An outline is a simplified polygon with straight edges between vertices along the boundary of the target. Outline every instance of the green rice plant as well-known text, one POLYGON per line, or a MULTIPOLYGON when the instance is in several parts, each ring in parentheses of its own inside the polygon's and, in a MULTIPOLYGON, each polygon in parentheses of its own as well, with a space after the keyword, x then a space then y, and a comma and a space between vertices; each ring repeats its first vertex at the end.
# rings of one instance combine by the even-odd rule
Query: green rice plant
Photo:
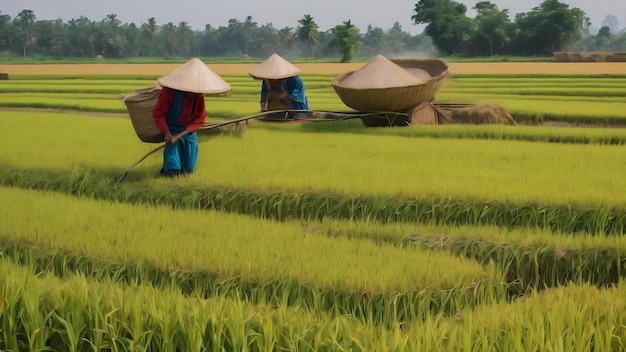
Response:
MULTIPOLYGON (((39 299, 44 313, 54 309, 63 314, 70 311, 69 307, 82 312, 100 307, 105 312, 115 309, 117 313, 109 316, 111 325, 142 325, 144 331, 166 331, 157 318, 173 312, 186 312, 172 314, 166 323, 179 326, 181 334, 177 335, 171 346, 180 349, 190 348, 190 336, 202 334, 204 347, 210 351, 246 349, 264 351, 279 349, 305 351, 334 350, 370 350, 391 351, 414 350, 499 350, 516 351, 557 349, 562 350, 623 350, 626 337, 624 306, 624 285, 619 283, 610 289, 601 290, 587 285, 571 285, 528 295, 513 302, 462 308, 453 315, 439 315, 400 324, 389 324, 390 328, 360 322, 349 316, 329 317, 325 315, 313 315, 299 308, 274 307, 263 304, 253 305, 241 301, 218 298, 205 300, 181 295, 174 290, 153 289, 148 286, 125 287, 109 282, 93 282, 72 276, 63 280, 19 269, 3 261, 0 267, 0 287, 5 292, 18 290, 11 280, 26 282, 32 294, 29 299, 39 299), (92 299, 100 292, 108 292, 101 305, 92 299), (258 345, 261 337, 273 338, 271 344, 258 345), (130 314, 130 309, 140 312, 137 317, 130 314)), ((130 344, 131 340, 118 335, 111 329, 109 339, 118 343, 113 350, 166 350, 162 336, 156 336, 150 344, 130 344)), ((50 347, 60 350, 70 350, 71 346, 53 339, 47 341, 50 347)), ((91 341, 93 337, 86 328, 81 336, 82 341, 91 341)), ((50 325, 51 329, 61 329, 63 325, 50 325)))
MULTIPOLYGON (((626 131, 622 129, 589 127, 543 127, 539 128, 535 126, 475 125, 456 125, 424 126, 414 129, 401 128, 376 130, 359 126, 351 126, 347 128, 345 124, 341 127, 348 132, 379 135, 400 136, 410 138, 425 138, 478 139, 513 140, 536 142, 572 144, 591 144, 622 145, 626 143, 626 131)), ((333 124, 327 124, 320 126, 322 124, 308 124, 305 129, 312 132, 319 130, 325 132, 332 132, 332 128, 324 128, 337 125, 333 124)), ((341 128, 337 128, 337 132, 341 132, 341 128)))
POLYGON ((323 306, 311 308, 322 311, 338 309, 341 313, 359 315, 359 309, 375 312, 374 318, 384 319, 388 308, 401 319, 411 319, 410 312, 428 315, 431 310, 449 311, 455 307, 477 304, 478 298, 504 299, 498 273, 492 265, 481 266, 458 262, 453 256, 423 252, 416 248, 408 250, 391 245, 376 245, 367 241, 354 242, 346 239, 314 236, 302 231, 298 223, 275 223, 225 214, 195 211, 176 211, 166 208, 149 208, 129 205, 104 203, 54 196, 47 201, 44 194, 5 189, 7 193, 3 199, 13 199, 11 209, 0 208, 9 221, 0 228, 4 251, 18 257, 32 250, 22 244, 48 249, 42 253, 43 264, 51 260, 52 272, 62 275, 76 271, 88 273, 98 272, 102 264, 112 261, 126 266, 125 275, 132 275, 138 280, 151 280, 149 270, 157 269, 155 282, 161 285, 167 281, 168 268, 177 268, 180 284, 185 281, 186 273, 197 274, 198 286, 205 280, 226 280, 224 288, 252 296, 265 291, 264 286, 277 285, 302 297, 309 306, 312 302, 306 292, 323 291, 323 306), (71 224, 57 214, 76 214, 71 224), (478 295, 465 289, 479 282, 475 290, 486 293, 478 295), (18 215, 28 203, 31 208, 28 214, 18 215), (81 243, 70 242, 77 236, 81 237, 81 243), (36 218, 38 225, 23 216, 36 218), (167 225, 154 219, 167 219, 167 225), (24 228, 18 224, 34 224, 24 228), (89 212, 78 215, 77 210, 89 212), (347 273, 345 268, 355 268, 347 273))
POLYGON ((46 349, 46 342, 49 337, 50 332, 47 327, 47 320, 53 318, 49 315, 42 311, 39 300, 33 291, 23 286, 23 288, 20 292, 22 303, 22 310, 19 315, 20 323, 23 327, 29 352, 30 351, 40 351, 46 349))
POLYGON ((173 189, 168 187, 154 188, 149 192, 138 190, 133 186, 120 188, 113 178, 96 180, 93 172, 77 170, 51 173, 46 171, 19 170, 6 166, 0 174, 0 179, 6 185, 36 189, 61 191, 71 194, 124 202, 167 205, 181 209, 192 208, 218 209, 230 212, 283 220, 297 218, 313 220, 327 218, 356 219, 378 221, 386 223, 399 222, 431 223, 457 225, 468 225, 475 221, 474 225, 495 225, 510 228, 546 228, 553 231, 600 234, 621 234, 625 230, 626 216, 620 208, 591 208, 556 205, 518 204, 489 201, 487 206, 482 202, 459 200, 388 198, 360 196, 316 194, 280 193, 219 188, 202 189, 190 187, 173 189), (483 214, 476 221, 468 209, 482 209, 483 214), (605 213, 610 216, 596 216, 605 213), (306 203, 298 200, 307 199, 306 203))
POLYGON ((618 77, 602 78, 565 76, 552 78, 548 76, 540 77, 486 77, 460 76, 446 82, 437 96, 437 101, 443 101, 472 103, 487 102, 495 103, 503 106, 511 113, 518 122, 523 121, 540 122, 544 120, 553 120, 574 123, 611 124, 624 124, 621 112, 624 108, 620 99, 625 93, 623 79, 618 77))
MULTIPOLYGON (((21 328, 19 317, 21 310, 21 306, 22 292, 16 288, 20 288, 22 283, 14 279, 13 279, 10 285, 2 285, 0 288, 0 329, 0 349, 5 350, 19 350, 26 347, 26 340, 21 328)), ((3 268, 1 272, 4 278, 12 273, 3 268)))
MULTIPOLYGON (((625 123, 619 119, 619 113, 623 108, 619 99, 624 93, 622 89, 624 79, 619 77, 601 77, 573 75, 566 76, 550 75, 526 75, 496 76, 456 75, 447 80, 437 96, 437 101, 467 102, 471 103, 487 101, 505 106, 520 121, 558 120, 576 123, 581 117, 583 123, 607 123, 603 120, 593 120, 594 116, 611 118, 608 123, 625 123), (571 101, 575 106, 563 105, 557 108, 551 104, 538 104, 542 99, 550 102, 571 101), (605 108, 603 102, 613 102, 617 104, 612 108, 605 108), (583 102, 596 103, 587 107, 583 102), (523 103, 530 98, 532 103, 523 103), (567 99, 571 94, 575 100, 567 99)), ((119 94, 154 84, 158 76, 130 76, 98 75, 86 77, 75 76, 71 77, 41 75, 8 81, 6 93, 25 92, 92 93, 102 93, 119 94)), ((247 103, 246 108, 228 108, 214 112, 215 116, 224 117, 231 115, 238 117, 246 116, 258 111, 258 95, 260 91, 260 82, 252 79, 247 75, 230 75, 223 76, 234 87, 228 95, 243 98, 247 103)), ((329 81, 335 76, 327 74, 303 74, 312 109, 331 110, 349 110, 336 95, 329 81)), ((87 100, 82 104, 66 104, 56 108, 102 111, 102 107, 98 106, 90 107, 91 102, 87 100)), ((0 105, 9 106, 55 107, 42 105, 33 100, 29 105, 25 102, 18 105, 8 100, 4 102, 0 101, 0 105)))

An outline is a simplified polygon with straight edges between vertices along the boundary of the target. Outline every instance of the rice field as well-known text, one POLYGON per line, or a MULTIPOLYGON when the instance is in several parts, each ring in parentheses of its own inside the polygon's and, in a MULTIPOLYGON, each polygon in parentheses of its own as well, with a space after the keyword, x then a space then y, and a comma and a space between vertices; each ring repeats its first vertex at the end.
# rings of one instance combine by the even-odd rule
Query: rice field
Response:
MULTIPOLYGON (((143 155, 160 146, 138 140, 119 95, 148 86, 178 64, 2 65, 11 78, 0 82, 0 185, 0 282, 0 350, 105 351, 433 351, 626 350, 626 312, 624 305, 626 206, 625 190, 626 140, 626 67, 618 63, 455 63, 435 102, 493 103, 505 106, 519 125, 456 125, 367 128, 358 120, 280 125, 251 120, 244 131, 200 135, 200 160, 195 174, 174 180, 157 177, 161 162, 158 151, 131 170, 121 184, 117 177, 143 155)), ((247 116, 258 112, 259 83, 246 74, 255 64, 210 64, 234 88, 227 95, 205 97, 211 121, 247 116)), ((337 74, 358 68, 362 64, 300 63, 311 107, 335 112, 347 110, 328 82, 337 74)))

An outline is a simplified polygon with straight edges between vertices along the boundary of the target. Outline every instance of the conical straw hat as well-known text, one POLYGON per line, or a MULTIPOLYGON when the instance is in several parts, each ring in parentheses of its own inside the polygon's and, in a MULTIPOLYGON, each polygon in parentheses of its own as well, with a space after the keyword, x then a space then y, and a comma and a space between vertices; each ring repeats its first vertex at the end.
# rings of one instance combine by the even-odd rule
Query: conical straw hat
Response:
POLYGON ((295 76, 301 73, 301 70, 274 52, 271 56, 249 73, 254 79, 281 79, 295 76))
POLYGON ((337 85, 347 88, 362 89, 405 87, 424 84, 428 80, 415 75, 381 55, 377 55, 362 67, 355 71, 340 82, 337 82, 337 85))
POLYGON ((156 81, 162 86, 183 91, 197 93, 222 93, 230 90, 231 86, 209 68, 198 58, 193 58, 156 81))

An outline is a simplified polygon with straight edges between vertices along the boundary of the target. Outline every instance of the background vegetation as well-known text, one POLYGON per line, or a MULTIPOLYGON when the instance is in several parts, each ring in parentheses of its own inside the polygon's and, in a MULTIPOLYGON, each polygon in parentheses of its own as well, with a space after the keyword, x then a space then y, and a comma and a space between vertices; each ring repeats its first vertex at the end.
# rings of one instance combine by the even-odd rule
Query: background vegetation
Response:
POLYGON ((590 24, 581 8, 572 8, 556 0, 546 0, 529 12, 518 14, 511 20, 507 9, 500 9, 490 1, 478 1, 473 8, 477 13, 475 18, 466 17, 467 6, 451 0, 420 0, 411 12, 414 23, 426 25, 423 34, 409 35, 397 21, 387 30, 377 27, 357 28, 349 19, 328 30, 320 31, 313 17, 307 14, 294 23, 294 27, 276 28, 271 24, 258 24, 251 15, 242 19, 230 18, 227 26, 215 27, 208 23, 203 30, 194 30, 186 22, 161 24, 153 17, 140 24, 120 22, 115 13, 110 13, 100 20, 81 17, 65 22, 59 19, 38 19, 32 10, 24 9, 13 18, 7 14, 0 14, 0 55, 6 59, 18 57, 67 59, 72 58, 121 58, 154 57, 162 58, 185 57, 231 57, 264 58, 275 52, 290 58, 341 58, 336 61, 348 62, 354 57, 369 57, 381 52, 390 57, 409 53, 434 56, 458 55, 468 57, 481 56, 552 56, 552 52, 569 50, 586 51, 626 51, 626 33, 621 33, 615 22, 615 17, 607 17, 598 33, 590 33, 590 24))

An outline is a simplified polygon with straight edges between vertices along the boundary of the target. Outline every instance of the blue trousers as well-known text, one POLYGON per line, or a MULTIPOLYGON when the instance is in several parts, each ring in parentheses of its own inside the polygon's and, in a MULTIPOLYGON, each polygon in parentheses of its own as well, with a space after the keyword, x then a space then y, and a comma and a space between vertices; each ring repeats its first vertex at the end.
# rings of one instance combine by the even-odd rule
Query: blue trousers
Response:
POLYGON ((169 176, 173 176, 180 173, 193 173, 195 170, 198 154, 198 148, 197 135, 195 132, 186 135, 181 138, 175 143, 165 145, 163 153, 163 172, 169 176))

